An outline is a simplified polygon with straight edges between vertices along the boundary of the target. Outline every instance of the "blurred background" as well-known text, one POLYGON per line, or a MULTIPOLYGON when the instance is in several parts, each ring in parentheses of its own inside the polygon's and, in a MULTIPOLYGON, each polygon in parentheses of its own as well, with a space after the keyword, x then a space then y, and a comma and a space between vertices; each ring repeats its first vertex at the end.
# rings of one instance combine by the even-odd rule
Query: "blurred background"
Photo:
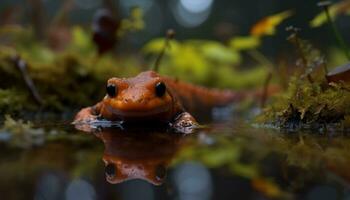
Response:
MULTIPOLYGON (((171 0, 167 1, 157 0, 68 0, 64 1, 58 0, 2 0, 0 6, 1 17, 0 22, 1 25, 14 23, 18 23, 28 25, 36 21, 41 21, 36 23, 46 28, 62 9, 62 5, 70 1, 68 11, 66 22, 70 25, 81 25, 87 28, 91 26, 91 21, 96 10, 102 7, 109 7, 119 19, 124 18, 129 14, 131 8, 137 6, 143 10, 144 14, 145 28, 139 32, 129 35, 121 41, 128 43, 126 48, 136 50, 152 38, 163 36, 166 30, 170 28, 176 30, 176 38, 181 40, 190 38, 226 41, 233 36, 249 34, 252 25, 265 16, 286 10, 292 10, 295 14, 293 17, 285 21, 278 29, 278 34, 274 37, 266 38, 262 47, 263 51, 272 58, 279 54, 289 46, 285 42, 288 34, 284 31, 286 26, 293 25, 302 29, 303 35, 306 39, 311 39, 315 45, 321 48, 329 47, 334 45, 334 41, 328 26, 324 26, 313 29, 309 27, 309 23, 322 9, 316 5, 318 1, 299 1, 287 0, 283 1, 275 0, 260 1, 248 0, 171 0)), ((346 36, 350 34, 350 25, 345 16, 336 21, 342 33, 346 36)), ((349 36, 345 40, 350 41, 349 36)))

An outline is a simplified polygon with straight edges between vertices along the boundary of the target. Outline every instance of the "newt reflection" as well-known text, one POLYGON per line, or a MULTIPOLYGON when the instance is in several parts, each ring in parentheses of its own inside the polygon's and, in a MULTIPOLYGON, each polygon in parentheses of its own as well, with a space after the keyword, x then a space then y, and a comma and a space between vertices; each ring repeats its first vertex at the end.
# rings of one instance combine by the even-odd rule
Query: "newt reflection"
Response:
POLYGON ((103 156, 103 160, 105 164, 105 172, 107 181, 113 184, 119 183, 133 179, 143 179, 155 185, 159 185, 162 184, 166 176, 166 171, 172 159, 175 155, 180 146, 182 136, 177 134, 165 134, 162 132, 157 132, 153 131, 151 132, 139 130, 131 131, 130 130, 126 133, 119 129, 114 129, 110 128, 101 130, 100 132, 95 134, 98 138, 102 140, 105 146, 105 150, 103 156))

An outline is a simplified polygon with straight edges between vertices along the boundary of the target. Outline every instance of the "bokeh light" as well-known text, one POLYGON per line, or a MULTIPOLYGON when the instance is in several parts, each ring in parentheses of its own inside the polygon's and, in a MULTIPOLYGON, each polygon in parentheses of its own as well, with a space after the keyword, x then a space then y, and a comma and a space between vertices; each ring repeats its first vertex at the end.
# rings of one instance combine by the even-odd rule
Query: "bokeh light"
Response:
POLYGON ((190 12, 197 13, 203 12, 209 9, 213 2, 213 0, 180 0, 180 2, 183 7, 190 12))
POLYGON ((211 199, 212 191, 212 182, 210 174, 207 168, 200 163, 194 162, 186 162, 177 168, 174 174, 174 181, 177 188, 178 194, 180 200, 200 200, 211 199))
POLYGON ((211 3, 206 6, 194 7, 194 3, 189 3, 183 4, 183 1, 177 1, 175 5, 171 7, 172 11, 177 22, 179 24, 182 26, 189 28, 194 27, 196 27, 200 25, 207 20, 211 12, 211 3))

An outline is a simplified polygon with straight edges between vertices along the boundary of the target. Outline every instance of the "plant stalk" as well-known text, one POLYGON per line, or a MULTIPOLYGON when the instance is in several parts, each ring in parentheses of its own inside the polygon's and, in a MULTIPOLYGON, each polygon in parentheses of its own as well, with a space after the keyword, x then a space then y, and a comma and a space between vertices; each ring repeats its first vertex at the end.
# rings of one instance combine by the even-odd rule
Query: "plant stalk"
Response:
POLYGON ((348 60, 350 60, 350 52, 344 40, 335 24, 331 17, 328 6, 324 6, 324 10, 326 14, 327 19, 330 25, 334 35, 335 36, 338 43, 343 50, 344 53, 348 60))

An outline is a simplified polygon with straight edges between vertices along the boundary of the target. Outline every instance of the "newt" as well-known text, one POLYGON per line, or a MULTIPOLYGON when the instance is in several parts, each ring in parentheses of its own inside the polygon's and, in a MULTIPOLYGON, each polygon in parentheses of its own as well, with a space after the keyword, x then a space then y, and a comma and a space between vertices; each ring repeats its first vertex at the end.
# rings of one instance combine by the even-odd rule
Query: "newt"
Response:
POLYGON ((240 92, 236 92, 229 90, 209 89, 201 86, 198 86, 165 76, 160 75, 154 71, 145 71, 134 77, 128 78, 111 78, 107 81, 106 94, 102 101, 93 106, 82 109, 75 117, 73 124, 89 124, 99 119, 103 119, 111 121, 130 122, 158 122, 166 124, 177 132, 186 133, 190 133, 199 126, 198 123, 192 113, 205 110, 209 110, 213 108, 227 105, 233 102, 238 101, 246 97, 249 93, 240 92))

